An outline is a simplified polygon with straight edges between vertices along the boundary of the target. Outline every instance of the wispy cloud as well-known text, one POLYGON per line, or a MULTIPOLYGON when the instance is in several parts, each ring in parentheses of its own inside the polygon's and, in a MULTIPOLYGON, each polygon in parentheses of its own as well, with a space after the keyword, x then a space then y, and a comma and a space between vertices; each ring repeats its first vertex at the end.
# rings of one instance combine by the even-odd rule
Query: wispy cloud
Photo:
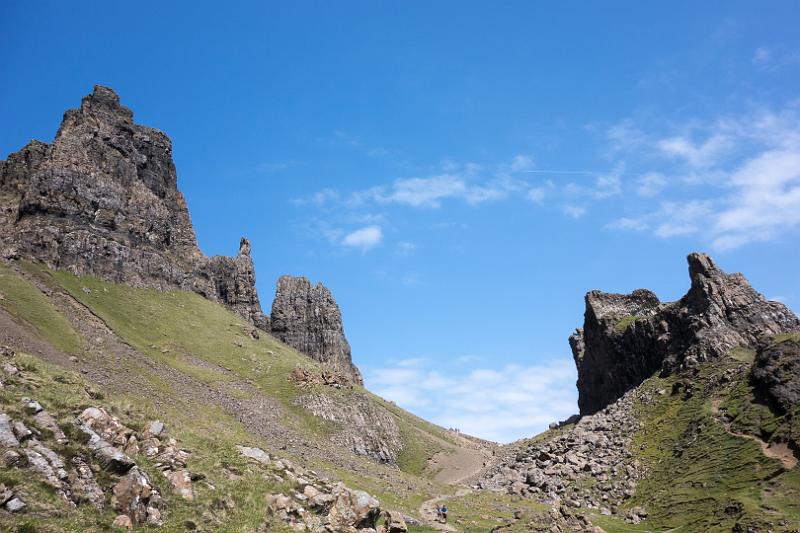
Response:
POLYGON ((667 186, 668 180, 664 175, 658 172, 649 172, 636 179, 636 192, 639 196, 648 197, 653 197, 658 195, 667 186))
MULTIPOLYGON (((527 366, 508 365, 497 368, 470 368, 453 363, 444 370, 440 364, 417 358, 398 362, 390 366, 364 369, 366 385, 378 394, 440 425, 459 429, 469 434, 501 442, 508 442, 539 433, 551 422, 564 419, 576 412, 575 370, 572 361, 565 359, 554 360, 548 364, 527 366)), ((464 361, 475 362, 477 358, 472 355, 463 357, 464 361)))
POLYGON ((412 255, 416 250, 416 246, 414 243, 405 241, 397 242, 396 251, 398 255, 407 256, 412 255))
POLYGON ((524 193, 534 186, 514 175, 530 170, 534 162, 531 156, 519 154, 506 163, 490 166, 479 165, 471 162, 460 164, 445 161, 440 172, 430 175, 399 178, 387 185, 379 185, 345 194, 329 189, 322 190, 308 197, 294 200, 295 204, 320 206, 334 204, 349 208, 361 208, 371 205, 399 205, 423 209, 439 209, 445 201, 461 201, 474 206, 489 202, 503 200, 516 193, 524 193))
POLYGON ((568 204, 562 207, 565 214, 572 218, 577 219, 582 217, 586 214, 587 210, 585 207, 568 204))
POLYGON ((774 72, 787 67, 800 65, 800 51, 787 51, 781 52, 765 46, 762 46, 755 49, 752 56, 752 63, 761 70, 774 72))
MULTIPOLYGON (((728 250, 754 242, 774 239, 800 226, 800 115, 790 106, 779 112, 763 111, 739 117, 728 117, 709 123, 694 121, 690 132, 664 137, 657 143, 661 160, 649 153, 644 156, 645 165, 658 165, 665 170, 645 173, 637 182, 637 193, 643 197, 653 197, 667 190, 672 183, 681 183, 683 188, 675 191, 654 207, 646 204, 641 215, 623 217, 608 223, 607 228, 638 231, 649 230, 656 236, 663 238, 694 235, 706 241, 716 250, 728 250), (677 158, 694 173, 684 174, 683 169, 671 167, 666 163, 677 158), (667 168, 676 174, 668 177, 667 168)), ((628 155, 635 156, 635 150, 628 155)))
POLYGON ((284 161, 280 161, 264 162, 258 165, 258 171, 264 173, 274 173, 289 169, 300 165, 301 163, 295 160, 286 160, 284 161))
POLYGON ((343 130, 335 130, 333 133, 333 142, 339 144, 349 147, 370 157, 383 157, 392 154, 390 149, 380 146, 373 146, 364 141, 360 138, 349 133, 343 130))
POLYGON ((347 234, 341 240, 341 244, 346 247, 357 248, 365 251, 370 249, 379 244, 383 238, 383 233, 381 227, 377 225, 372 225, 358 229, 347 234))

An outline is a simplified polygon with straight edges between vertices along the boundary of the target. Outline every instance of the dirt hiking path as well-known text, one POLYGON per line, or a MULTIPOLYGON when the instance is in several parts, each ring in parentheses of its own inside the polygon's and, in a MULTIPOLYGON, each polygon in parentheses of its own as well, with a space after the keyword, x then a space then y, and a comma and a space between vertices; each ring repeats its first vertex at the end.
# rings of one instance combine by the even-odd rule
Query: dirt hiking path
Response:
POLYGON ((441 495, 423 502, 419 509, 420 517, 424 524, 438 531, 458 532, 459 530, 448 524, 441 523, 438 519, 436 511, 436 505, 443 503, 449 498, 454 497, 461 497, 470 494, 472 490, 464 488, 457 491, 454 496, 446 495, 441 495))
POLYGON ((740 433, 731 429, 731 425, 723 417, 719 416, 721 401, 720 399, 714 399, 712 403, 712 412, 717 420, 722 424, 726 432, 730 435, 751 440, 757 443, 760 447, 762 452, 766 457, 778 460, 781 462, 784 469, 790 470, 797 466, 798 460, 789 446, 785 443, 769 443, 755 435, 740 433))

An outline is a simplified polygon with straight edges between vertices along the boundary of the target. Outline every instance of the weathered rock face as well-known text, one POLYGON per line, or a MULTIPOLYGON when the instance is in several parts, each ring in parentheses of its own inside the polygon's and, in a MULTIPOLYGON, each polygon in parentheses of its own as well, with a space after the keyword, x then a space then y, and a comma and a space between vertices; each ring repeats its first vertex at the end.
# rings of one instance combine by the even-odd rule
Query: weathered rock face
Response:
POLYGON ((383 463, 395 464, 399 453, 403 447, 403 441, 394 416, 383 408, 378 406, 362 393, 356 392, 349 396, 347 402, 338 401, 333 397, 324 394, 312 393, 302 396, 296 400, 296 404, 301 406, 316 416, 326 420, 338 423, 343 429, 331 437, 332 441, 358 455, 366 456, 383 463))
POLYGON ((629 295, 611 294, 594 291, 587 293, 584 327, 569 337, 578 372, 579 405, 581 414, 592 414, 612 402, 659 370, 669 373, 677 369, 724 356, 734 347, 757 347, 760 337, 800 330, 800 321, 788 308, 777 302, 768 301, 750 286, 742 274, 725 274, 706 254, 694 253, 688 256, 691 286, 686 295, 677 302, 661 303, 651 291, 638 290, 629 295))
POLYGON ((177 188, 177 178, 170 139, 158 130, 133 123, 132 111, 121 105, 118 96, 110 89, 99 86, 82 100, 80 108, 67 111, 53 143, 32 142, 0 164, 0 252, 5 257, 20 257, 42 261, 51 267, 128 284, 192 290, 210 299, 224 303, 257 326, 267 327, 254 286, 255 278, 248 242, 243 238, 237 258, 206 257, 200 252, 184 197, 177 188))
POLYGON ((778 407, 780 412, 787 413, 800 404, 800 336, 793 336, 785 339, 771 340, 759 348, 752 372, 752 380, 757 389, 773 404, 778 407))
POLYGON ((352 362, 351 349, 344 335, 341 313, 337 304, 329 290, 320 283, 314 285, 305 277, 282 276, 278 281, 270 319, 272 334, 282 341, 310 357, 350 376, 358 383, 363 383, 360 373, 352 362))

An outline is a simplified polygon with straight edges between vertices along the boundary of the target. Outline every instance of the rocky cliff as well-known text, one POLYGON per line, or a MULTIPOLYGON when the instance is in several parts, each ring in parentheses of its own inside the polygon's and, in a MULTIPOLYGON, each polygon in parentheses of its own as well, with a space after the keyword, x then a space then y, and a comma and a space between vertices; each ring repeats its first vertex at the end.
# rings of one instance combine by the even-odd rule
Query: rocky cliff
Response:
POLYGON ((350 346, 344 335, 341 312, 329 289, 320 283, 314 285, 305 277, 282 276, 278 281, 271 314, 271 333, 282 341, 314 359, 346 374, 359 384, 363 383, 360 373, 352 361, 350 346))
POLYGON ((96 86, 91 94, 83 98, 80 108, 67 110, 52 145, 35 140, 0 164, 0 250, 5 258, 19 257, 41 261, 51 267, 133 285, 192 290, 210 299, 222 302, 257 326, 267 328, 268 324, 259 304, 249 242, 243 238, 237 257, 205 257, 199 249, 185 200, 178 189, 170 139, 161 131, 134 123, 132 111, 121 105, 118 95, 108 88, 96 86))
POLYGON ((726 355, 734 348, 757 348, 762 337, 800 330, 800 321, 785 305, 768 300, 752 288, 742 274, 726 274, 718 268, 708 255, 693 252, 688 257, 691 286, 686 295, 677 302, 663 303, 650 291, 638 290, 628 295, 614 294, 592 291, 586 295, 586 309, 583 328, 577 330, 569 339, 578 372, 579 406, 581 414, 591 414, 600 410, 657 372, 667 373, 726 355))

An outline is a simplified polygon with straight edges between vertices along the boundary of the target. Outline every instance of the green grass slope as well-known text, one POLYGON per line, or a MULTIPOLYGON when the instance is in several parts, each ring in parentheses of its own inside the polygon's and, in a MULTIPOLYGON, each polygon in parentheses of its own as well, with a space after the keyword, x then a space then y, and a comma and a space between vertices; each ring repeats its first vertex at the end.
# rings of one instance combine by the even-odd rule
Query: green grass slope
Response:
MULTIPOLYGON (((776 439, 789 421, 775 416, 767 407, 758 403, 749 382, 749 368, 740 352, 735 357, 705 365, 696 376, 672 376, 666 379, 652 378, 641 386, 652 393, 653 402, 639 405, 637 414, 643 426, 634 439, 634 456, 648 468, 648 476, 639 486, 628 506, 643 505, 650 513, 643 530, 618 524, 619 530, 686 531, 765 531, 778 525, 787 531, 800 526, 800 473, 797 468, 786 470, 779 459, 767 456, 762 450, 761 438, 766 446, 774 435, 776 439)), ((612 524, 609 520, 600 519, 599 523, 612 524)))
MULTIPOLYGON (((32 355, 18 353, 17 357, 26 368, 26 381, 4 389, 0 395, 0 410, 18 417, 20 396, 35 397, 67 427, 85 406, 106 407, 126 425, 140 429, 148 420, 161 419, 184 448, 191 450, 190 469, 206 477, 196 490, 197 499, 191 503, 174 497, 169 502, 164 531, 184 531, 184 522, 206 515, 220 497, 234 502, 234 510, 227 510, 224 523, 210 522, 214 531, 249 531, 263 521, 265 493, 277 489, 262 479, 250 478, 234 446, 243 444, 257 446, 344 481, 350 487, 365 490, 379 498, 384 506, 416 517, 423 501, 442 494, 453 494, 454 489, 431 481, 426 461, 438 452, 459 445, 449 433, 356 386, 353 390, 317 386, 318 391, 345 402, 349 394, 363 394, 395 418, 404 440, 397 467, 380 465, 343 449, 342 453, 296 456, 248 428, 247 420, 239 420, 225 409, 186 396, 173 376, 160 374, 148 366, 124 361, 77 327, 62 296, 67 295, 90 311, 122 341, 156 363, 216 390, 229 390, 246 401, 253 390, 275 400, 284 410, 280 423, 309 441, 324 442, 340 429, 336 424, 317 418, 294 402, 307 391, 289 378, 296 366, 317 370, 320 365, 263 332, 254 338, 251 326, 225 308, 193 293, 136 288, 50 270, 33 263, 18 262, 0 266, 0 304, 16 319, 63 352, 80 355, 80 365, 98 365, 119 373, 118 380, 147 384, 143 390, 121 387, 111 392, 88 378, 32 355)), ((29 513, 14 518, 16 528, 34 527, 38 531, 93 531, 107 528, 114 516, 79 507, 78 511, 63 508, 44 484, 18 470, 0 467, 0 482, 20 488, 33 502, 29 513)), ((150 477, 160 484, 164 480, 155 469, 150 477)))
POLYGON ((79 354, 82 350, 83 344, 81 338, 74 330, 68 320, 61 315, 56 308, 40 290, 29 281, 20 276, 12 269, 0 262, 0 306, 13 316, 33 327, 38 334, 55 347, 70 354, 79 354))

